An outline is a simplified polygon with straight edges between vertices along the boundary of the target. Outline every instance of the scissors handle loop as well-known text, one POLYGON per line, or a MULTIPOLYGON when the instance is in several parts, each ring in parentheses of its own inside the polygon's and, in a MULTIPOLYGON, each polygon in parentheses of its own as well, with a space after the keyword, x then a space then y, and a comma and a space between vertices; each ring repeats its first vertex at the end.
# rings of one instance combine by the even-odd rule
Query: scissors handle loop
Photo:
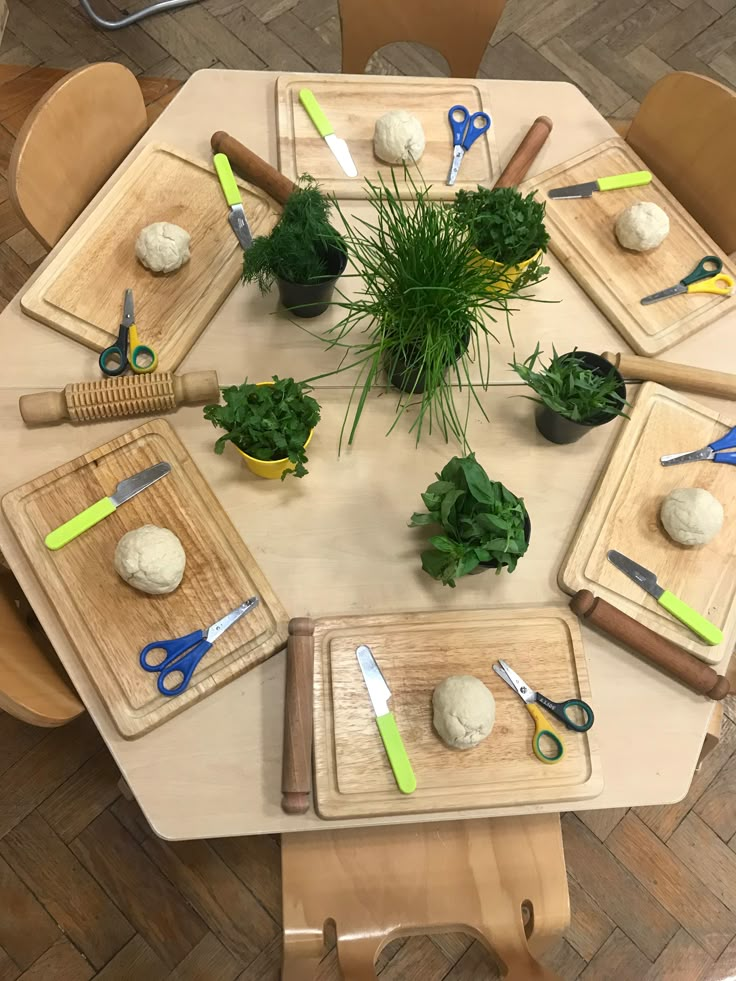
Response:
POLYGON ((532 744, 534 753, 541 762, 548 764, 553 764, 559 762, 563 756, 565 751, 563 742, 554 730, 548 727, 540 709, 534 703, 527 703, 526 707, 534 720, 535 728, 532 744), (553 752, 549 754, 545 752, 542 742, 543 739, 549 740, 553 745, 553 752))
POLYGON ((153 372, 156 368, 158 363, 158 358, 155 352, 150 346, 140 343, 136 326, 133 324, 130 328, 130 363, 131 367, 136 374, 153 372))
POLYGON ((177 695, 186 689, 197 666, 212 644, 205 640, 203 631, 199 630, 175 640, 155 641, 145 646, 140 652, 139 661, 142 668, 150 672, 158 672, 157 688, 162 695, 169 696, 177 695), (162 650, 165 655, 162 660, 151 663, 150 654, 155 650, 162 650), (168 684, 166 679, 181 674, 181 680, 176 684, 168 684))
POLYGON ((562 722, 568 729, 578 732, 586 732, 591 728, 595 720, 592 708, 585 701, 578 699, 568 699, 561 703, 553 701, 537 692, 537 702, 562 722), (582 722, 576 721, 575 715, 571 714, 571 710, 579 710, 584 718, 582 722))
POLYGON ((103 350, 99 356, 99 365, 101 370, 105 375, 115 377, 123 374, 127 368, 128 358, 128 327, 122 324, 116 342, 103 350))
POLYGON ((465 151, 469 150, 475 140, 486 132, 491 127, 491 117, 482 110, 471 115, 465 106, 459 104, 449 108, 448 117, 453 135, 453 144, 462 146, 465 151))
POLYGON ((692 272, 681 280, 682 285, 689 286, 702 280, 707 279, 722 272, 723 263, 719 257, 712 255, 707 255, 701 259, 692 272))
POLYGON ((724 273, 719 273, 707 279, 698 281, 687 286, 687 293, 705 293, 721 295, 730 295, 734 285, 734 281, 732 277, 724 273))

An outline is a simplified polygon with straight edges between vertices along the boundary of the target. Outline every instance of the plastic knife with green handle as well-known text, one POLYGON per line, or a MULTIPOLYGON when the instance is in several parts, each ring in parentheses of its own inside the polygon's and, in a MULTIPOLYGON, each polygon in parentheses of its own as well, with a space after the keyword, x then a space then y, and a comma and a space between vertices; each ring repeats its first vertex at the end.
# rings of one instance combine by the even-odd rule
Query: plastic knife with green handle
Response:
POLYGON ((250 248, 253 240, 251 231, 243 208, 241 192, 235 180, 228 157, 223 153, 216 153, 213 157, 213 163, 227 203, 230 207, 228 221, 244 251, 250 248))
POLYGON ((661 606, 707 644, 711 646, 717 646, 723 642, 723 634, 718 628, 672 593, 659 585, 655 574, 618 551, 610 550, 607 554, 609 561, 656 599, 661 606))
POLYGON ((325 141, 343 170, 348 177, 355 177, 359 174, 353 161, 346 142, 335 135, 334 129, 313 93, 310 89, 303 88, 299 92, 299 99, 317 130, 319 134, 325 141))
POLYGON ((595 191, 607 191, 640 186, 648 184, 652 181, 652 174, 646 170, 602 178, 584 183, 555 188, 547 192, 550 199, 569 199, 590 198, 595 191))
POLYGON ((96 502, 49 533, 45 539, 46 546, 51 550, 58 550, 114 512, 119 506, 132 498, 171 471, 171 465, 165 461, 144 470, 137 474, 120 482, 112 495, 96 502))
POLYGON ((416 789, 416 779, 393 714, 388 710, 388 703, 391 693, 370 649, 365 645, 360 645, 356 650, 356 655, 376 717, 376 723, 399 790, 405 794, 412 794, 416 789))

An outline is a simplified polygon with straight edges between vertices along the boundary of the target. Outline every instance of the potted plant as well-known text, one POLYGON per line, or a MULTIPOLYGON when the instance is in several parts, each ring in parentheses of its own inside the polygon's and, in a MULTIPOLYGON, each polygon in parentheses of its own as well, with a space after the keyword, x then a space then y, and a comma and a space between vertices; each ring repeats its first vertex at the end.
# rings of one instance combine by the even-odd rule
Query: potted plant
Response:
POLYGON ((317 316, 325 311, 331 299, 336 281, 345 269, 347 258, 344 239, 329 222, 330 202, 310 176, 304 175, 286 202, 281 216, 269 235, 256 237, 250 248, 244 252, 242 282, 256 282, 262 294, 267 293, 276 281, 282 304, 295 316, 309 318, 317 316))
POLYGON ((469 230, 472 241, 485 263, 495 269, 500 276, 500 287, 508 291, 513 287, 522 288, 537 282, 547 274, 548 268, 543 265, 543 257, 550 239, 544 223, 545 204, 535 199, 533 191, 524 196, 517 189, 509 187, 489 189, 479 186, 476 191, 460 190, 456 195, 453 207, 455 215, 460 225, 469 230))
MULTIPOLYGON (((352 443, 370 390, 385 373, 390 383, 413 398, 398 402, 397 421, 410 404, 417 410, 411 428, 418 442, 425 428, 438 427, 447 441, 451 433, 466 450, 465 427, 471 398, 481 413, 485 413, 475 388, 487 389, 490 373, 490 340, 497 340, 490 327, 499 315, 508 322, 510 301, 519 296, 515 288, 503 293, 498 287, 499 271, 480 264, 468 231, 460 228, 451 208, 430 199, 428 187, 418 187, 407 169, 404 178, 412 192, 399 191, 396 175, 375 185, 367 180, 372 217, 347 226, 346 240, 357 275, 362 277, 362 289, 334 303, 345 311, 343 318, 322 336, 330 345, 344 348, 346 356, 337 372, 360 368, 354 414, 347 442, 352 443), (456 406, 456 392, 465 389, 467 406, 456 406), (348 336, 354 327, 360 329, 360 340, 353 343, 348 336)), ((323 378, 335 371, 309 379, 323 378)))
POLYGON ((541 354, 538 343, 532 355, 521 363, 515 361, 510 365, 536 395, 527 397, 538 404, 535 416, 537 429, 546 439, 559 444, 573 443, 592 429, 605 424, 618 416, 625 416, 625 409, 630 405, 626 400, 626 388, 622 376, 612 364, 597 354, 575 350, 559 356, 553 346, 553 355, 547 367, 536 370, 541 354))
POLYGON ((424 571, 437 580, 452 587, 461 576, 495 568, 498 575, 504 567, 512 574, 519 560, 527 551, 531 532, 530 520, 522 499, 517 497, 499 482, 490 480, 483 468, 472 453, 464 457, 453 457, 421 496, 427 511, 413 513, 410 526, 439 525, 443 532, 429 539, 430 548, 422 552, 421 558, 424 571))
POLYGON ((231 442, 243 457, 250 470, 258 476, 270 479, 283 478, 292 473, 301 478, 308 473, 304 465, 307 461, 306 450, 320 417, 320 405, 306 393, 313 391, 305 382, 295 382, 293 378, 280 379, 274 375, 271 382, 248 383, 247 378, 242 385, 223 387, 222 393, 225 404, 211 404, 204 407, 204 417, 225 432, 214 444, 215 453, 221 454, 227 442, 231 442))

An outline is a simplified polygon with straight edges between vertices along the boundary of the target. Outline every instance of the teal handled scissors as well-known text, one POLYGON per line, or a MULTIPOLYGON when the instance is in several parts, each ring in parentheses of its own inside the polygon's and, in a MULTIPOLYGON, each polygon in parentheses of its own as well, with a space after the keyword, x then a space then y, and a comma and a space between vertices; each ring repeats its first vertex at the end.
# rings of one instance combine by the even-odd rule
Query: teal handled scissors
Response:
POLYGON ((459 104, 451 107, 448 113, 448 118, 453 136, 453 158, 447 182, 448 185, 454 185, 464 156, 476 139, 488 131, 492 123, 491 118, 486 112, 480 111, 471 114, 465 106, 459 104))
POLYGON ((564 744, 555 730, 548 726, 544 717, 537 705, 541 705, 564 724, 568 729, 578 732, 587 732, 594 724, 594 713, 589 704, 579 699, 568 699, 562 702, 555 702, 534 690, 503 660, 499 659, 493 666, 493 670, 515 691, 524 702, 535 724, 535 731, 532 741, 533 752, 541 762, 551 764, 559 762, 565 753, 564 744), (552 743, 554 748, 551 754, 545 753, 541 741, 544 737, 552 743), (570 713, 574 708, 582 712, 583 722, 576 722, 570 713))
POLYGON ((176 696, 183 692, 188 686, 195 670, 202 659, 221 635, 238 620, 257 606, 259 601, 255 595, 205 630, 201 629, 179 638, 161 641, 155 641, 147 645, 140 651, 139 658, 140 664, 143 669, 150 672, 158 672, 157 689, 163 696, 176 696), (164 658, 152 664, 149 655, 155 650, 164 652, 164 658), (170 684, 168 680, 172 675, 181 677, 178 683, 170 684))
POLYGON ((148 373, 154 371, 158 363, 158 356, 151 347, 140 343, 135 322, 133 289, 126 289, 124 294, 123 315, 116 341, 101 352, 99 358, 99 364, 103 373, 108 376, 119 376, 125 372, 129 364, 135 373, 148 373))
POLYGON ((647 305, 658 302, 683 293, 706 293, 726 296, 731 294, 734 287, 734 279, 729 275, 722 272, 723 262, 719 257, 711 255, 704 256, 693 270, 675 285, 645 297, 641 299, 640 304, 647 305))

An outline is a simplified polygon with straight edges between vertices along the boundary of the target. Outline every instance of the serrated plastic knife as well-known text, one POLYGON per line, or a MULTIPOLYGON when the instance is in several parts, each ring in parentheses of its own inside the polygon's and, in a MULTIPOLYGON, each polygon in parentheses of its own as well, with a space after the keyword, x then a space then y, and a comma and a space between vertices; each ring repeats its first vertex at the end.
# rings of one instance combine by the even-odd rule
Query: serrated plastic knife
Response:
POLYGON ((228 157, 222 153, 218 153, 213 156, 213 163, 227 203, 230 207, 228 220, 240 244, 244 251, 250 248, 253 240, 251 231, 244 212, 241 193, 235 180, 228 157))

